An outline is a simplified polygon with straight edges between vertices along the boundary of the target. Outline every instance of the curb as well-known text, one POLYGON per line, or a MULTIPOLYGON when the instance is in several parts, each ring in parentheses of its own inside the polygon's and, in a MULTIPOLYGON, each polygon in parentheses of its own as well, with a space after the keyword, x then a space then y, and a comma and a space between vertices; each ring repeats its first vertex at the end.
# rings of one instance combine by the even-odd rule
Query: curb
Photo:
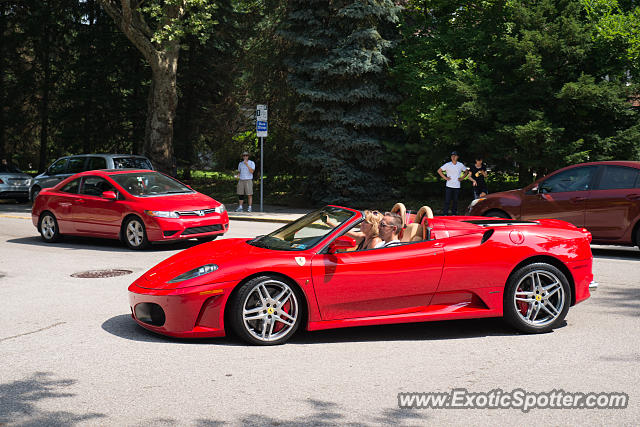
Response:
POLYGON ((294 219, 290 219, 275 217, 264 217, 252 216, 228 215, 229 220, 240 221, 264 222, 287 223, 294 221, 294 219))
POLYGON ((24 219, 32 219, 31 217, 21 216, 14 215, 0 214, 0 217, 7 218, 24 219))
MULTIPOLYGON (((289 219, 278 217, 269 217, 249 216, 229 215, 229 220, 240 221, 266 222, 284 223, 288 223, 293 221, 296 219, 289 219)), ((28 219, 32 219, 31 217, 5 214, 0 214, 0 218, 28 219)))

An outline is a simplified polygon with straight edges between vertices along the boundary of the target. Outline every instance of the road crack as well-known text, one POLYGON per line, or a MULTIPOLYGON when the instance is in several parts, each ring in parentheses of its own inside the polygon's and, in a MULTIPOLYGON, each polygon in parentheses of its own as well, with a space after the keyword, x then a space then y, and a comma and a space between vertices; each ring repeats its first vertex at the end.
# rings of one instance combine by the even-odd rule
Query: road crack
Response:
POLYGON ((67 322, 58 322, 51 325, 36 330, 8 337, 2 338, 1 337, 0 342, 32 334, 40 332, 66 323, 67 322))

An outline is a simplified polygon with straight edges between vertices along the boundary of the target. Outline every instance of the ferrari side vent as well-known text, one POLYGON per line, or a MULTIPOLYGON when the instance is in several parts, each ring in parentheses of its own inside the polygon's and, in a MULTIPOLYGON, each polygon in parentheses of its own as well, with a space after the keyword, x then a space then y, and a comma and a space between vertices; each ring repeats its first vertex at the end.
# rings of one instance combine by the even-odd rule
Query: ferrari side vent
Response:
POLYGON ((483 235, 481 240, 481 244, 485 243, 493 234, 494 233, 494 229, 490 229, 486 231, 485 231, 483 235))

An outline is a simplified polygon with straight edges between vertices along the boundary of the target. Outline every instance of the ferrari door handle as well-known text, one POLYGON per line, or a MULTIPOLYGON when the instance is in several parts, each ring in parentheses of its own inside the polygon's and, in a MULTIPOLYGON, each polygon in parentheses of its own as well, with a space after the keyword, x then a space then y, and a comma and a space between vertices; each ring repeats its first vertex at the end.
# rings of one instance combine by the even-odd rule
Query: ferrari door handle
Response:
POLYGON ((587 200, 587 198, 585 197, 575 197, 570 199, 570 201, 574 203, 581 202, 587 200))
POLYGON ((626 199, 631 200, 639 200, 640 198, 640 194, 630 194, 626 196, 626 199))
POLYGON ((439 242, 435 243, 434 243, 433 247, 438 248, 439 248, 443 247, 443 243, 439 242))

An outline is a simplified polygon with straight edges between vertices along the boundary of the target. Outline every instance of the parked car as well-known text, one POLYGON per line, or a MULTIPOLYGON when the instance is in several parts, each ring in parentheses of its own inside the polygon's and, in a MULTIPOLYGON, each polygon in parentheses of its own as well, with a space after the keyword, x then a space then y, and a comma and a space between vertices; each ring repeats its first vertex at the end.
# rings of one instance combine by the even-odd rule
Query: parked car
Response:
POLYGON ((357 326, 472 318, 503 317, 516 329, 529 333, 546 332, 561 324, 571 306, 588 298, 597 284, 593 279, 590 233, 565 222, 555 220, 519 221, 477 217, 434 217, 406 226, 426 227, 426 233, 415 233, 423 238, 417 241, 405 240, 396 245, 377 249, 356 250, 356 241, 346 233, 359 227, 364 219, 363 211, 329 205, 269 234, 252 239, 240 238, 215 241, 185 250, 158 264, 129 286, 129 303, 133 319, 141 326, 154 332, 175 337, 220 337, 232 331, 251 344, 268 345, 285 343, 299 328, 314 330, 357 326))
POLYGON ((598 243, 640 246, 640 161, 605 161, 579 164, 567 167, 554 172, 521 189, 490 194, 485 197, 472 201, 468 209, 468 214, 527 220, 541 218, 554 218, 570 222, 578 227, 586 227, 592 234, 594 242, 598 243))
POLYGON ((119 169, 130 168, 154 170, 151 162, 144 156, 124 154, 87 154, 81 155, 66 156, 58 159, 48 167, 46 171, 36 177, 33 181, 29 192, 31 200, 34 200, 40 191, 44 188, 49 188, 54 186, 64 179, 76 173, 84 171, 103 169, 119 169))
POLYGON ((0 199, 14 199, 19 202, 23 203, 29 201, 29 190, 32 180, 31 176, 22 172, 20 169, 15 166, 10 164, 0 163, 0 199))
POLYGON ((76 235, 120 239, 131 249, 143 249, 151 242, 180 240, 194 238, 205 241, 212 240, 228 231, 229 219, 224 205, 205 195, 197 192, 179 181, 161 173, 149 170, 113 169, 109 170, 94 170, 75 174, 49 189, 43 189, 35 200, 32 209, 32 220, 45 242, 55 242, 63 235, 76 235))

